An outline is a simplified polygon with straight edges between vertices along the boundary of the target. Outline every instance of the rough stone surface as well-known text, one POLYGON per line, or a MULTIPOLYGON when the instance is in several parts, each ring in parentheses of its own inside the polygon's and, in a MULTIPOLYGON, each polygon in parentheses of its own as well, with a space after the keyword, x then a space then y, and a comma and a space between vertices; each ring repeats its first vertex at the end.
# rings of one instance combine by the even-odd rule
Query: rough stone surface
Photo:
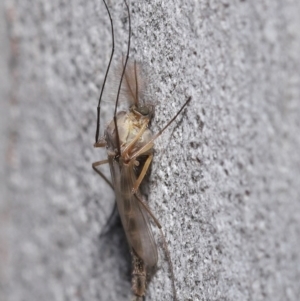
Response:
POLYGON ((3 3, 0 3, 0 299, 2 300, 7 285, 8 277, 8 250, 9 228, 9 222, 8 209, 9 207, 7 195, 7 188, 8 180, 7 173, 6 152, 8 148, 8 115, 9 105, 8 103, 10 87, 9 64, 8 65, 9 53, 9 47, 7 31, 4 14, 3 3))
MULTIPOLYGON (((151 100, 156 103, 156 113, 152 126, 154 133, 171 118, 190 94, 193 100, 188 108, 156 142, 156 151, 148 186, 148 203, 163 226, 173 262, 179 300, 189 301, 193 300, 300 300, 300 117, 300 4, 299 0, 245 1, 182 0, 178 1, 131 1, 132 33, 131 57, 147 65, 151 100)), ((9 133, 1 136, 1 145, 6 145, 5 173, 1 173, 1 187, 7 191, 1 201, 1 238, 0 299, 5 301, 130 300, 130 258, 122 228, 116 222, 107 235, 99 237, 113 207, 114 193, 92 170, 91 163, 105 158, 105 152, 93 148, 96 119, 96 104, 110 52, 111 42, 109 20, 101 0, 45 1, 5 0, 1 13, 5 17, 7 30, 2 30, 0 39, 5 42, 8 33, 10 41, 6 43, 10 56, 8 65, 1 53, 1 82, 5 78, 12 84, 8 97, 3 86, 0 100, 10 108, 1 114, 1 125, 8 126, 9 133)), ((170 277, 157 230, 153 229, 160 249, 159 268, 149 287, 147 300, 172 300, 170 277)), ((116 34, 116 62, 126 50, 127 16, 121 1, 110 1, 116 34)), ((102 128, 112 118, 113 102, 104 101, 102 112, 102 128)))

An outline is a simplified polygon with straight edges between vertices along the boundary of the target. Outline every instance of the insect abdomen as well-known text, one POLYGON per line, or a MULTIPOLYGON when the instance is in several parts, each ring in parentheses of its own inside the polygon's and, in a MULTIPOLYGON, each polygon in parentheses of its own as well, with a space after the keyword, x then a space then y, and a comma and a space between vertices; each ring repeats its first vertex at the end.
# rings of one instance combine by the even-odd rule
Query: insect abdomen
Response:
POLYGON ((134 254, 134 251, 132 251, 133 264, 132 281, 132 290, 135 295, 140 297, 144 296, 146 289, 146 268, 144 262, 138 257, 134 254))

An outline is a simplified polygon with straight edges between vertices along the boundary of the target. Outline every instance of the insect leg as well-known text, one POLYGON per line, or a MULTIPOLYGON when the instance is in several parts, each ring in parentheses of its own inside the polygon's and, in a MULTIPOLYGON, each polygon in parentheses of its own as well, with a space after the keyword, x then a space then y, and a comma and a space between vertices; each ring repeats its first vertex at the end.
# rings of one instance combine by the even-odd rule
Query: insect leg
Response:
POLYGON ((181 108, 171 120, 156 134, 152 137, 150 141, 142 147, 142 148, 132 155, 130 159, 134 159, 141 155, 143 153, 148 149, 149 149, 149 145, 153 145, 154 140, 156 140, 165 130, 178 116, 189 102, 190 102, 191 98, 190 96, 181 108))
POLYGON ((149 207, 146 202, 141 199, 143 198, 141 198, 136 194, 138 193, 134 193, 134 195, 139 202, 145 209, 151 217, 155 223, 158 228, 161 229, 162 227, 158 220, 154 215, 149 207))
POLYGON ((94 143, 94 147, 97 148, 105 147, 106 146, 106 142, 104 138, 100 138, 102 139, 98 140, 94 143))
MULTIPOLYGON (((100 234, 100 238, 102 237, 109 232, 109 227, 110 229, 113 220, 116 214, 117 210, 116 201, 113 208, 113 209, 110 215, 106 224, 100 234)), ((97 166, 98 166, 109 163, 108 162, 108 160, 101 160, 103 161, 98 161, 93 163, 92 166, 95 171, 101 176, 110 187, 114 190, 113 184, 109 181, 105 175, 98 169, 97 170, 97 166)))
POLYGON ((146 174, 147 170, 148 170, 153 158, 153 154, 150 154, 145 162, 141 172, 133 186, 132 193, 136 193, 140 185, 146 174))
POLYGON ((126 156, 127 154, 138 140, 143 134, 145 131, 148 125, 149 120, 147 123, 143 124, 143 125, 133 140, 124 148, 122 152, 122 156, 126 156))
POLYGON ((107 158, 106 160, 99 161, 92 163, 92 166, 95 171, 99 174, 110 187, 114 190, 113 184, 112 184, 110 180, 106 179, 108 178, 96 167, 104 164, 107 164, 109 162, 107 158))
POLYGON ((172 287, 174 299, 175 301, 179 300, 177 298, 177 294, 175 286, 175 279, 173 266, 171 258, 170 253, 166 240, 165 236, 162 230, 163 229, 159 229, 163 242, 164 249, 170 269, 172 283, 172 287))

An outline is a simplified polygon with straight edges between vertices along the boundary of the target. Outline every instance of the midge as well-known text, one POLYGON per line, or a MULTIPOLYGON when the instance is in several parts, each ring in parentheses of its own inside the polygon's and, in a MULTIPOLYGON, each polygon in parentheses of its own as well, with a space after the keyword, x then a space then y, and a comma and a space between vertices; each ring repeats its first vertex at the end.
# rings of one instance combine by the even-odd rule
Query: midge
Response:
MULTIPOLYGON (((93 168, 115 191, 117 206, 121 220, 131 252, 133 265, 132 278, 132 290, 135 296, 134 301, 141 301, 145 295, 147 284, 150 280, 156 267, 158 259, 157 247, 154 240, 149 219, 149 215, 161 231, 161 226, 142 197, 139 187, 145 176, 153 158, 153 148, 155 139, 160 136, 167 127, 174 121, 191 99, 190 96, 177 113, 155 136, 148 127, 153 115, 153 106, 145 103, 141 104, 140 101, 142 94, 139 66, 136 62, 128 64, 131 33, 131 24, 129 8, 126 0, 124 0, 128 14, 129 34, 126 58, 122 63, 123 68, 116 96, 115 107, 113 119, 108 125, 104 133, 104 137, 99 140, 100 120, 100 105, 104 89, 114 52, 114 31, 111 15, 105 0, 103 0, 111 23, 112 41, 112 51, 101 91, 97 108, 97 127, 94 147, 107 147, 107 160, 97 161, 92 164, 93 168), (130 106, 128 111, 117 111, 122 84, 125 86, 127 99, 130 106), (112 181, 111 183, 97 167, 109 163, 112 181)), ((174 300, 177 300, 174 282, 174 275, 169 253, 165 243, 165 250, 170 267, 173 288, 174 300)))

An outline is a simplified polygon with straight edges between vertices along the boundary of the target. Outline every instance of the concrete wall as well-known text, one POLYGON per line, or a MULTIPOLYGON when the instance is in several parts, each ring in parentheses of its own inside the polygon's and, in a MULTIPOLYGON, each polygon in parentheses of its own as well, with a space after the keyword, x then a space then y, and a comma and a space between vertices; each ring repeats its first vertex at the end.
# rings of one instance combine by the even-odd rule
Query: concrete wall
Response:
POLYGON ((7 283, 7 254, 8 227, 7 212, 8 206, 6 194, 7 190, 6 163, 7 136, 8 124, 7 114, 8 108, 9 79, 8 72, 8 38, 7 36, 4 15, 3 3, 0 3, 0 296, 4 295, 4 290, 7 283))
MULTIPOLYGON (((300 155, 300 2, 296 0, 228 1, 131 1, 132 33, 131 57, 147 65, 150 97, 156 104, 156 113, 152 127, 155 132, 171 118, 190 94, 193 100, 186 111, 156 142, 156 150, 148 187, 148 201, 164 229, 174 266, 179 300, 276 300, 300 300, 300 155)), ((110 52, 111 42, 109 22, 101 0, 45 1, 5 0, 1 10, 6 30, 1 23, 1 82, 8 80, 1 92, 1 127, 8 129, 1 138, 1 146, 5 146, 5 159, 0 162, 8 172, 1 173, 1 188, 7 192, 1 199, 1 300, 13 301, 110 300, 128 300, 130 295, 130 258, 121 226, 115 221, 108 235, 99 237, 113 206, 114 192, 92 171, 91 162, 105 158, 105 152, 93 148, 96 119, 96 104, 110 52), (2 55, 9 48, 9 58, 2 55)), ((154 228, 160 249, 159 269, 149 287, 147 300, 172 300, 170 278, 158 234, 154 228)), ((116 62, 126 50, 127 25, 126 12, 121 1, 110 1, 116 32, 116 62)), ((113 104, 105 100, 102 112, 102 128, 112 118, 113 104)))

